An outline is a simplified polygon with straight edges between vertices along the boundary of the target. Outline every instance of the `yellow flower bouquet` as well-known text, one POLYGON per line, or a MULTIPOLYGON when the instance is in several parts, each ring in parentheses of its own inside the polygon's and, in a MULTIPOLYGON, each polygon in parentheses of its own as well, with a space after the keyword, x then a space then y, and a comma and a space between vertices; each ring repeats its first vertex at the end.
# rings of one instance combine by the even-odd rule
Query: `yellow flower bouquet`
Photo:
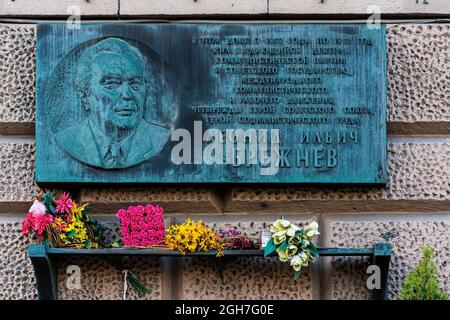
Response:
POLYGON ((192 220, 188 218, 185 224, 170 226, 166 231, 165 238, 165 242, 169 249, 173 250, 177 250, 184 255, 188 252, 197 252, 202 251, 207 252, 211 250, 218 250, 217 256, 223 256, 223 247, 221 243, 219 235, 214 232, 211 228, 207 227, 205 223, 200 219, 197 224, 192 220))

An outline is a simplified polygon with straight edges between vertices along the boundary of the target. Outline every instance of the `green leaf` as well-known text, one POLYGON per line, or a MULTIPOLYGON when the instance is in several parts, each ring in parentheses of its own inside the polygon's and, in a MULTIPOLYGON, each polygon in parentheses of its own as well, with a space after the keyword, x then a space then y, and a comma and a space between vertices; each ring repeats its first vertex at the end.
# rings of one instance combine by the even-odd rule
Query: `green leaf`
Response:
POLYGON ((90 212, 88 207, 87 206, 83 209, 82 214, 83 215, 89 216, 90 212))
POLYGON ((71 238, 75 236, 75 230, 72 230, 66 234, 67 237, 71 237, 71 238))
POLYGON ((48 207, 49 211, 53 214, 55 214, 55 208, 53 204, 49 204, 48 207))
POLYGON ((301 273, 301 270, 297 271, 294 271, 294 280, 297 281, 301 273))
POLYGON ((265 257, 273 253, 276 249, 276 245, 274 243, 273 239, 270 239, 267 243, 264 251, 264 255, 265 257))
POLYGON ((50 244, 50 242, 48 238, 46 238, 43 242, 43 244, 47 247, 51 247, 50 244))
POLYGON ((43 203, 46 205, 49 205, 53 203, 54 199, 54 195, 49 191, 44 195, 43 199, 43 203))
POLYGON ((92 242, 90 240, 86 240, 84 243, 84 248, 91 249, 92 245, 92 242))
POLYGON ((151 292, 151 290, 144 285, 133 272, 129 270, 127 274, 127 279, 131 286, 136 290, 140 297, 151 292))
POLYGON ((319 253, 316 247, 313 243, 310 243, 309 247, 308 245, 308 248, 315 257, 319 256, 319 253))
POLYGON ((287 239, 285 240, 281 243, 280 247, 279 247, 281 251, 285 250, 288 245, 288 243, 287 239))

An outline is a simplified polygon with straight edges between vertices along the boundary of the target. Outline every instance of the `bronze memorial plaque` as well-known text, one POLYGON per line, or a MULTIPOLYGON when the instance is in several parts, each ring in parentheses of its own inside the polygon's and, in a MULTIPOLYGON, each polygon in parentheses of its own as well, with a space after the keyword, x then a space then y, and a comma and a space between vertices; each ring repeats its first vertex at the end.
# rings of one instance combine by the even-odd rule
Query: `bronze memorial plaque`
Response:
POLYGON ((386 184, 386 51, 385 28, 368 29, 366 25, 317 24, 87 24, 78 29, 69 29, 63 24, 39 24, 37 35, 37 182, 44 183, 303 183, 386 184))

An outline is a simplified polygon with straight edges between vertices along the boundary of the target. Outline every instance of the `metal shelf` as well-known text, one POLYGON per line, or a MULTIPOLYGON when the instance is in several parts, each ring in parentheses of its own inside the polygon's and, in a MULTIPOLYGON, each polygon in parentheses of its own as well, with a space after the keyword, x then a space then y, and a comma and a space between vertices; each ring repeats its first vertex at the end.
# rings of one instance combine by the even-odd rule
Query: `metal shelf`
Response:
MULTIPOLYGON (((217 251, 189 253, 183 255, 177 251, 170 250, 154 249, 126 248, 90 249, 50 248, 40 244, 33 244, 28 247, 28 255, 32 262, 37 282, 38 296, 40 300, 57 300, 57 263, 59 259, 68 256, 145 256, 150 258, 167 257, 176 258, 191 257, 213 257, 216 259, 228 259, 243 257, 264 257, 264 250, 224 250, 224 257, 216 258, 217 251)), ((385 300, 387 291, 387 278, 391 253, 391 245, 388 243, 375 243, 372 248, 318 248, 319 256, 367 256, 371 258, 371 263, 379 266, 381 273, 381 288, 371 290, 371 296, 372 300, 385 300)))

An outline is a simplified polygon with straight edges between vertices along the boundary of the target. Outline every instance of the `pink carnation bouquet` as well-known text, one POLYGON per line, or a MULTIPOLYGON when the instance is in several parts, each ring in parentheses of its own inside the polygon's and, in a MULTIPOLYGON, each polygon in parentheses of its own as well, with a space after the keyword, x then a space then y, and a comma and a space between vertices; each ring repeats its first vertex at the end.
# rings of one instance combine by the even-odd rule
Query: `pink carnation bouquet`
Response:
POLYGON ((141 205, 131 206, 127 209, 120 209, 117 213, 117 217, 120 221, 120 230, 123 242, 125 246, 147 246, 163 244, 165 235, 165 229, 163 217, 163 208, 158 205, 147 204, 146 206, 141 205))

